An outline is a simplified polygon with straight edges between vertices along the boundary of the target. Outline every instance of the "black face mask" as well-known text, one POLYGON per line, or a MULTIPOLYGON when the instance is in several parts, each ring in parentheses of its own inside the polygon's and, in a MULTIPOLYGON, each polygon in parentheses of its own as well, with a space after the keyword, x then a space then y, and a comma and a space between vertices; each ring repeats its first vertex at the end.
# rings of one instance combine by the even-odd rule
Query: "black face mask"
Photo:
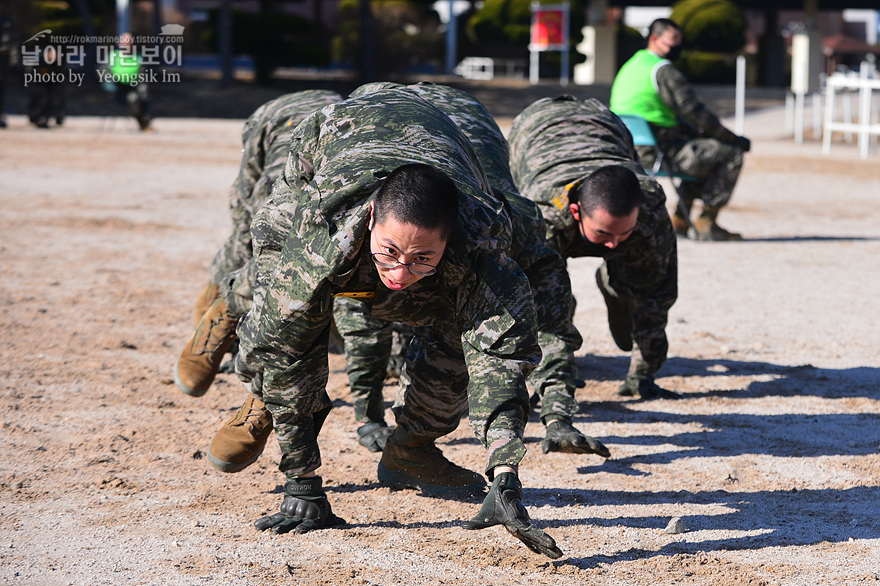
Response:
POLYGON ((678 44, 680 45, 671 46, 665 58, 670 61, 674 62, 680 58, 682 51, 682 45, 678 44))
POLYGON ((578 253, 585 256, 606 258, 619 251, 620 247, 616 249, 611 249, 603 245, 590 242, 589 240, 582 236, 581 237, 580 247, 578 247, 578 253))
POLYGON ((604 245, 591 242, 585 235, 581 224, 577 221, 578 227, 578 233, 580 241, 580 245, 576 247, 577 251, 577 256, 581 256, 600 257, 605 258, 615 253, 620 249, 620 245, 615 249, 611 249, 604 245))

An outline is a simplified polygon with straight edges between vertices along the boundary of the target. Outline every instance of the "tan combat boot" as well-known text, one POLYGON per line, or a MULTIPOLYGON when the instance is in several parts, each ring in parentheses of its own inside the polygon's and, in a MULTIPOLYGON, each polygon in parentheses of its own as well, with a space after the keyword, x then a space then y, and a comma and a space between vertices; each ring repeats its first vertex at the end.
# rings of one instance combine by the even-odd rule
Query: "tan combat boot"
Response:
POLYGON ((221 427, 212 440, 208 454, 208 460, 212 467, 223 472, 230 473, 241 471, 256 461, 264 449, 273 428, 273 419, 271 413, 259 399, 250 396, 234 416, 221 427))
POLYGON ((378 467, 378 478, 381 483, 397 488, 411 488, 420 490, 423 494, 431 496, 482 496, 485 492, 486 482, 482 475, 459 466, 448 460, 429 437, 411 435, 398 425, 394 432, 387 440, 378 467))
POLYGON ((194 307, 193 318, 194 328, 198 328, 198 326, 205 314, 210 308, 219 296, 220 292, 219 286, 211 282, 209 282, 198 298, 194 307))
POLYGON ((689 225, 687 219, 677 214, 671 215, 671 221, 676 235, 683 237, 687 237, 688 235, 689 225))
POLYGON ((717 224, 717 218, 720 208, 706 207, 694 223, 697 234, 697 240, 702 241, 739 241, 743 240, 741 234, 729 232, 717 224))
POLYGON ((693 204, 693 200, 688 200, 680 198, 677 205, 670 219, 676 235, 685 238, 689 237, 690 230, 693 226, 689 220, 693 204))
POLYGON ((203 317, 192 338, 188 341, 175 366, 174 382, 186 394, 196 397, 204 395, 210 387, 222 363, 223 357, 236 337, 236 326, 239 319, 230 313, 223 299, 217 299, 203 317))

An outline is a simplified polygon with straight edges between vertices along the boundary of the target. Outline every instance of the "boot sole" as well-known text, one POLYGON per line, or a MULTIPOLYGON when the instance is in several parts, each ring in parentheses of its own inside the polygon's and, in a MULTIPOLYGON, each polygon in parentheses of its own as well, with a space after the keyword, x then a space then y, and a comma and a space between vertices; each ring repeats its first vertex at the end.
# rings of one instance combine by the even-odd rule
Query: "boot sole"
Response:
POLYGON ((205 395, 210 387, 210 385, 205 389, 200 391, 192 389, 183 383, 179 376, 179 358, 175 361, 174 376, 174 384, 184 393, 192 397, 201 397, 205 395))
POLYGON ((259 452, 245 462, 237 463, 227 462, 217 459, 209 450, 207 459, 212 467, 224 473, 235 473, 243 470, 255 462, 261 455, 265 448, 265 444, 259 452))
POLYGON ((443 497, 484 497, 486 493, 486 482, 481 482, 458 486, 446 486, 434 484, 416 478, 402 470, 390 470, 380 461, 378 465, 377 475, 380 483, 398 489, 416 489, 426 496, 443 497))

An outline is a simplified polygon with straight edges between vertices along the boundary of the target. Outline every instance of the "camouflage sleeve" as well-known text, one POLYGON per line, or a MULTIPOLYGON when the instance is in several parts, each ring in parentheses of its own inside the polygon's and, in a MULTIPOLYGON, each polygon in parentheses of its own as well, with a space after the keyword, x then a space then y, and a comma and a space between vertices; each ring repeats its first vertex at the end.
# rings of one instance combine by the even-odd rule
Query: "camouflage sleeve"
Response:
POLYGON ((260 396, 272 413, 277 437, 282 450, 281 471, 292 476, 315 470, 322 464, 317 439, 321 421, 332 406, 326 392, 328 373, 327 346, 331 313, 331 286, 326 276, 313 270, 308 261, 311 250, 307 244, 327 233, 326 224, 310 201, 297 202, 293 194, 296 190, 287 168, 273 189, 273 199, 266 203, 256 215, 254 236, 256 273, 252 305, 240 320, 237 330, 240 342, 235 371, 254 394, 260 396), (300 227, 290 232, 279 249, 283 227, 288 224, 300 227), (272 217, 283 219, 273 223, 272 217))
POLYGON ((705 105, 698 97, 682 73, 672 65, 667 65, 656 69, 656 84, 661 98, 673 111, 679 119, 695 129, 703 136, 711 137, 727 143, 734 143, 738 135, 725 128, 717 116, 707 109, 705 105))
POLYGON ((547 243, 544 235, 545 223, 535 203, 517 195, 509 196, 512 212, 515 246, 512 255, 527 276, 535 303, 540 345, 543 357, 529 379, 534 389, 542 398, 542 416, 552 413, 571 416, 577 413, 578 406, 574 396, 577 374, 574 353, 581 347, 583 339, 572 321, 574 307, 571 284, 565 261, 561 254, 547 243))
POLYGON ((329 324, 330 317, 331 285, 327 279, 310 271, 303 261, 306 247, 304 242, 318 230, 308 230, 309 222, 316 223, 321 222, 310 206, 303 205, 296 208, 292 223, 306 230, 291 231, 288 240, 279 251, 271 242, 260 242, 254 258, 257 263, 253 305, 239 324, 240 352, 244 353, 249 364, 256 364, 263 373, 264 392, 268 389, 283 391, 299 384, 297 362, 313 347, 318 337, 329 324))
POLYGON ((318 200, 302 193, 315 173, 308 155, 315 147, 317 126, 303 122, 291 140, 291 152, 282 175, 275 182, 271 197, 254 216, 252 231, 254 242, 254 259, 257 264, 253 304, 239 325, 240 351, 244 353, 247 362, 263 371, 263 385, 268 388, 285 389, 297 383, 291 376, 296 360, 310 349, 330 320, 331 284, 329 280, 341 259, 325 259, 329 229, 318 200))
POLYGON ((473 430, 488 451, 487 472, 500 465, 517 465, 526 452, 522 437, 530 409, 525 379, 542 357, 537 337, 535 309, 527 279, 519 267, 509 258, 494 259, 483 253, 478 261, 476 284, 468 293, 462 315, 465 325, 462 330, 462 346, 469 377, 468 389, 469 417, 473 430))
POLYGON ((677 241, 668 214, 662 204, 658 204, 646 212, 652 217, 630 244, 625 255, 608 259, 608 274, 613 287, 622 291, 628 291, 634 300, 632 337, 634 342, 634 347, 630 372, 651 375, 657 372, 666 360, 668 349, 668 341, 665 331, 668 320, 668 313, 677 298, 677 241))

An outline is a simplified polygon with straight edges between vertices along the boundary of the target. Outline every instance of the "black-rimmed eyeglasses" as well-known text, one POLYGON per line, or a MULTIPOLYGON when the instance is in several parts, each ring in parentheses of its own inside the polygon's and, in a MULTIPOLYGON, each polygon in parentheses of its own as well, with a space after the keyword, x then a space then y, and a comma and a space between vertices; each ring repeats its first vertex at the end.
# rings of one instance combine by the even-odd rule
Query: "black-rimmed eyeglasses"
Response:
POLYGON ((403 263, 393 256, 383 253, 375 253, 371 252, 370 254, 375 264, 380 267, 387 269, 393 269, 402 266, 406 267, 409 272, 418 276, 427 276, 435 274, 438 271, 436 266, 423 263, 414 262, 410 263, 403 263))

